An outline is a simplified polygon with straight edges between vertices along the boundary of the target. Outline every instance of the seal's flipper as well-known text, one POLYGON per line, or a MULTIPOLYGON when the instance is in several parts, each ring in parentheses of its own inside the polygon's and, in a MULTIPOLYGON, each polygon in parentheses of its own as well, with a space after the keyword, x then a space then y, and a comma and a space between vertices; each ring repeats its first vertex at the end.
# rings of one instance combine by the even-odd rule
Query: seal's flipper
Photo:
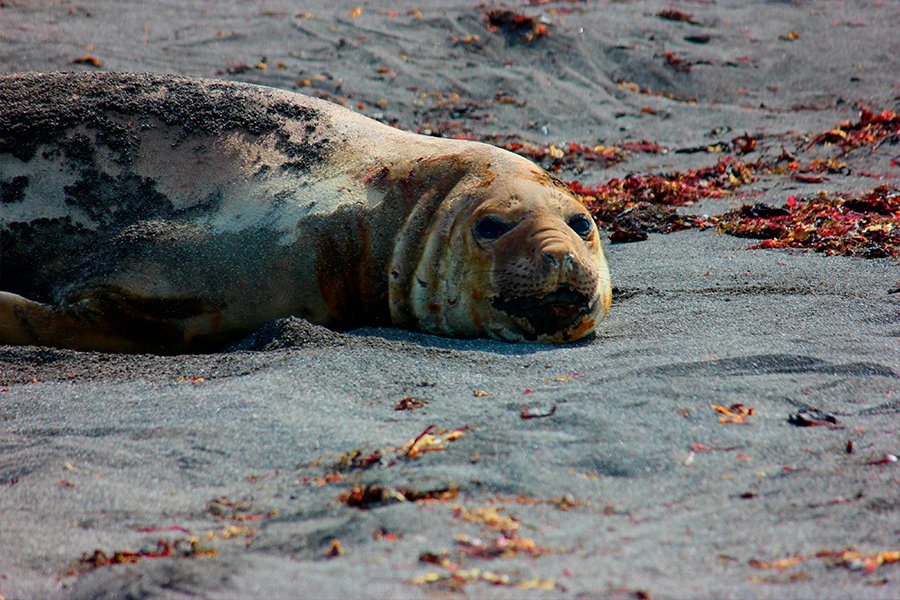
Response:
POLYGON ((29 305, 43 306, 18 295, 6 292, 0 292, 0 344, 9 345, 25 345, 38 343, 28 329, 28 325, 20 316, 28 310, 29 305))
POLYGON ((53 346, 62 348, 99 350, 108 349, 121 349, 124 340, 116 336, 112 336, 93 320, 78 314, 77 309, 67 308, 57 308, 30 300, 19 295, 7 292, 0 292, 0 344, 53 346))
MULTIPOLYGON (((129 335, 126 327, 117 327, 125 323, 111 321, 103 303, 84 301, 65 307, 55 307, 30 300, 17 294, 0 291, 0 344, 15 345, 37 345, 71 349, 107 352, 143 352, 148 350, 146 343, 136 342, 139 338, 129 335)), ((157 331, 157 339, 164 337, 172 338, 171 325, 168 332, 165 327, 157 331)))

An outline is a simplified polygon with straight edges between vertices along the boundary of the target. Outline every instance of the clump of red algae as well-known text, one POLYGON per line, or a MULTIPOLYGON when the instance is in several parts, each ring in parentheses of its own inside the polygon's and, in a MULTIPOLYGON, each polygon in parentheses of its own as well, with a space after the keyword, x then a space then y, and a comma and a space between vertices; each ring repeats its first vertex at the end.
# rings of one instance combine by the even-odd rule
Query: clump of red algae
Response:
POLYGON ((868 258, 880 258, 900 255, 900 189, 885 183, 865 193, 852 195, 830 194, 823 191, 806 198, 789 197, 784 208, 775 208, 764 205, 747 205, 713 219, 720 231, 740 237, 756 238, 763 240, 754 248, 809 248, 827 255, 841 255, 868 258))

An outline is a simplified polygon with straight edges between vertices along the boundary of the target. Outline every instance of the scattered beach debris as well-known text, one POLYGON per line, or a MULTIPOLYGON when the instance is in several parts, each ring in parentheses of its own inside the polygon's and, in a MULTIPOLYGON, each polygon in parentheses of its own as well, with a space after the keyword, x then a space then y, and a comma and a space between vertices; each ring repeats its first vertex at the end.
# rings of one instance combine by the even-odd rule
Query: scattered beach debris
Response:
POLYGON ((783 571, 808 560, 817 559, 823 560, 830 566, 843 567, 853 570, 860 570, 870 574, 883 565, 900 561, 900 551, 884 551, 866 554, 854 548, 849 548, 841 550, 832 550, 824 549, 807 556, 799 555, 768 561, 753 559, 747 562, 751 568, 759 570, 774 570, 783 571))
POLYGON ((658 12, 657 15, 660 19, 671 21, 688 23, 694 25, 699 25, 700 23, 694 19, 692 15, 676 9, 665 9, 658 12))
POLYGON ((540 578, 516 580, 507 574, 473 568, 466 570, 459 570, 442 573, 429 573, 410 579, 409 583, 420 585, 441 584, 452 590, 460 589, 473 582, 482 582, 497 586, 510 587, 520 589, 563 590, 553 579, 544 579, 540 578))
POLYGON ((453 483, 440 488, 421 490, 409 487, 390 487, 377 484, 365 484, 355 483, 346 493, 339 495, 337 499, 341 502, 355 508, 366 509, 398 502, 435 501, 448 501, 458 498, 458 489, 453 483))
POLYGON ((554 415, 557 410, 557 405, 553 404, 549 409, 544 407, 532 408, 527 405, 520 411, 520 418, 524 420, 540 418, 546 418, 554 415))
POLYGON ((862 146, 872 146, 873 150, 886 141, 893 143, 900 141, 900 116, 895 111, 887 110, 877 112, 862 108, 856 121, 844 121, 834 128, 816 135, 811 141, 810 146, 816 144, 828 146, 833 145, 839 146, 843 154, 862 146))
POLYGON ((487 541, 477 537, 473 537, 462 534, 455 535, 455 541, 460 552, 463 556, 481 559, 512 558, 522 553, 534 556, 540 556, 550 552, 546 549, 539 546, 531 538, 507 537, 502 534, 487 541))
POLYGON ((139 532, 146 533, 171 532, 178 532, 190 535, 191 532, 187 529, 181 526, 175 525, 170 526, 154 527, 153 526, 147 527, 135 527, 134 530, 139 532))
POLYGON ((425 399, 418 399, 408 396, 402 399, 395 404, 394 409, 398 411, 407 411, 417 410, 423 408, 429 404, 429 401, 425 399))
POLYGON ((503 532, 511 536, 519 529, 520 525, 519 521, 512 517, 504 515, 502 511, 492 507, 486 507, 470 510, 460 504, 453 507, 453 517, 467 521, 486 525, 494 530, 503 532))
MULTIPOLYGON (((696 98, 692 98, 680 97, 671 92, 660 92, 640 85, 634 82, 623 80, 617 80, 616 85, 619 89, 638 94, 663 98, 678 102, 682 102, 690 104, 696 104, 696 98)), ((653 109, 642 109, 642 112, 647 112, 647 114, 654 114, 653 109)))
POLYGON ((329 547, 325 554, 327 558, 334 558, 343 555, 345 551, 343 545, 338 538, 334 538, 336 539, 332 539, 329 547))
POLYGON ((822 191, 808 198, 789 197, 784 209, 761 213, 748 206, 727 213, 715 219, 720 231, 735 236, 763 239, 755 248, 809 248, 827 255, 842 255, 869 258, 880 258, 897 255, 900 249, 900 188, 884 183, 868 192, 851 195, 830 194, 822 191))
POLYGON ((736 446, 720 447, 712 447, 705 445, 701 443, 694 443, 691 447, 691 452, 714 451, 723 451, 728 452, 737 450, 739 448, 736 446))
MULTIPOLYGON (((550 549, 541 546, 532 539, 520 535, 521 522, 492 506, 471 508, 455 504, 452 517, 483 528, 479 536, 461 533, 454 536, 454 549, 423 552, 419 557, 420 562, 436 565, 445 568, 446 572, 431 572, 412 579, 410 583, 421 585, 438 584, 451 589, 459 589, 470 583, 480 582, 523 589, 563 590, 553 579, 516 579, 506 574, 477 568, 463 569, 464 563, 471 561, 501 560, 524 556, 535 558, 551 553, 550 549)), ((542 504, 539 500, 522 498, 524 504, 542 504)))
POLYGON ((727 196, 729 192, 755 180, 759 169, 758 164, 748 163, 727 156, 719 158, 716 164, 708 167, 673 172, 663 175, 632 175, 619 179, 612 179, 605 183, 592 188, 585 187, 576 182, 567 182, 575 193, 585 197, 591 207, 602 214, 607 212, 609 205, 644 202, 669 206, 684 206, 692 204, 703 198, 719 198, 727 196))
POLYGON ((725 416, 719 418, 719 423, 732 423, 741 424, 746 423, 747 417, 751 416, 755 413, 755 409, 751 408, 739 403, 726 407, 718 405, 709 405, 713 410, 725 416))
POLYGON ((831 428, 842 428, 837 426, 837 418, 832 414, 813 408, 807 408, 791 414, 787 421, 791 424, 800 427, 804 427, 825 426, 831 428))
POLYGON ((691 72, 692 66, 699 63, 699 61, 690 60, 683 57, 674 52, 668 52, 664 54, 665 65, 675 71, 683 73, 687 73, 691 72))
MULTIPOLYGON (((449 443, 462 438, 470 427, 464 426, 453 430, 439 429, 433 423, 418 435, 401 446, 378 449, 372 451, 361 448, 356 449, 340 454, 334 463, 334 468, 338 471, 351 471, 368 469, 377 464, 392 466, 402 460, 415 458, 428 452, 443 451, 448 448, 449 443)), ((313 466, 317 465, 322 459, 314 461, 313 466)))
POLYGON ((103 66, 103 62, 95 56, 91 55, 86 55, 76 58, 71 61, 72 64, 82 64, 98 68, 103 66))
POLYGON ((714 166, 675 172, 665 175, 631 175, 620 179, 616 178, 592 188, 585 187, 576 181, 565 182, 581 198, 600 226, 610 229, 611 243, 641 241, 647 239, 649 233, 667 233, 692 228, 708 228, 714 225, 709 218, 679 214, 674 207, 690 205, 703 198, 725 197, 732 190, 756 179, 753 166, 729 157, 722 157, 714 166))
POLYGON ((492 9, 486 11, 487 29, 493 33, 502 33, 511 44, 529 44, 542 37, 548 35, 548 24, 538 17, 533 17, 520 14, 508 9, 492 9))
POLYGON ((207 507, 207 512, 214 517, 221 520, 236 522, 258 521, 263 519, 277 516, 278 511, 274 510, 266 512, 259 509, 255 503, 249 502, 234 501, 224 496, 220 496, 209 503, 207 507))
MULTIPOLYGON (((136 551, 128 549, 110 552, 100 549, 84 553, 74 565, 63 572, 62 576, 73 576, 82 575, 100 568, 139 562, 146 559, 182 559, 214 557, 219 555, 218 549, 202 543, 223 540, 245 540, 247 544, 251 543, 256 533, 256 528, 246 525, 228 525, 217 530, 210 530, 201 536, 195 535, 180 536, 173 539, 160 539, 136 551)), ((158 531, 182 531, 182 528, 159 528, 158 531)), ((138 531, 156 531, 158 528, 143 528, 138 531)))
POLYGON ((225 75, 241 74, 251 70, 253 68, 249 64, 242 62, 237 62, 232 64, 227 68, 218 70, 215 74, 218 76, 225 75))
POLYGON ((898 462, 898 457, 895 455, 890 453, 886 453, 882 458, 870 461, 865 464, 870 465, 884 465, 896 463, 898 462))
POLYGON ((177 559, 213 557, 218 555, 218 551, 214 548, 202 546, 196 538, 179 538, 169 541, 160 539, 156 544, 137 551, 123 550, 110 553, 97 549, 90 553, 84 553, 75 566, 68 569, 63 573, 67 576, 81 575, 100 568, 109 567, 117 565, 135 563, 145 559, 177 559))

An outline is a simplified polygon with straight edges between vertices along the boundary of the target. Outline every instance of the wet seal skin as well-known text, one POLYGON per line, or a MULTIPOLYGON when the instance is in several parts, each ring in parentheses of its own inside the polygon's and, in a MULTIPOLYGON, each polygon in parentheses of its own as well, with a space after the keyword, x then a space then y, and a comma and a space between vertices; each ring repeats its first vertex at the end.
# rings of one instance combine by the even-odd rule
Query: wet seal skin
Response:
POLYGON ((37 345, 110 352, 188 353, 219 350, 273 320, 294 315, 336 329, 367 325, 392 325, 448 336, 567 342, 589 335, 608 310, 612 291, 596 225, 572 193, 528 160, 486 144, 426 137, 397 130, 330 103, 286 91, 245 84, 145 74, 84 73, 0 74, 0 344, 37 345))

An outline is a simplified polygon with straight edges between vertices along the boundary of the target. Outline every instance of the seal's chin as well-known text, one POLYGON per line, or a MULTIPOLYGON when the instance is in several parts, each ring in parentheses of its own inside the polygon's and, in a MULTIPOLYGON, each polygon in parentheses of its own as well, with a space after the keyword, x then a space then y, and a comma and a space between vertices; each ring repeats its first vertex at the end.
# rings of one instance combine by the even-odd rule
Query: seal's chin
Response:
POLYGON ((552 338, 561 334, 566 337, 565 332, 577 329, 586 316, 594 313, 597 305, 597 299, 573 290, 564 284, 555 291, 540 297, 516 297, 512 298, 496 297, 492 300, 493 308, 517 319, 525 320, 531 328, 532 332, 524 332, 527 339, 552 338))

